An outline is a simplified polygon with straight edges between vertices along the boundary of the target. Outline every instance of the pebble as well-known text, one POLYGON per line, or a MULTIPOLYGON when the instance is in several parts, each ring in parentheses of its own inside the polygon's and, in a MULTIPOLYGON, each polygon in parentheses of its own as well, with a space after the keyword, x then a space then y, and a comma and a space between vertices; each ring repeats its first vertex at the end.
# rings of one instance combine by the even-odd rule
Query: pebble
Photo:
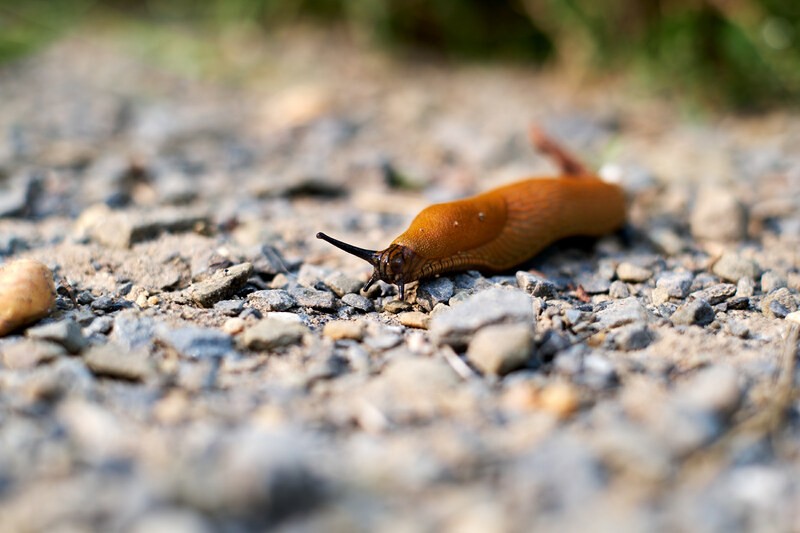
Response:
POLYGON ((428 314, 417 311, 412 311, 410 312, 405 312, 397 314, 398 321, 405 326, 420 329, 427 329, 429 325, 431 317, 428 314))
POLYGON ((440 277, 422 280, 417 287, 416 300, 417 304, 425 310, 429 312, 439 303, 447 303, 454 294, 455 288, 453 281, 447 277, 440 277))
POLYGON ((412 307, 409 303, 404 300, 400 299, 393 299, 384 303, 382 310, 387 313, 396 314, 403 312, 409 311, 412 307))
POLYGON ((647 232, 647 237, 655 246, 668 256, 675 256, 686 250, 686 243, 676 232, 669 228, 656 228, 647 232))
POLYGON ((563 381, 555 381, 544 386, 539 392, 537 396, 536 403, 539 408, 554 415, 558 418, 565 419, 571 416, 579 410, 581 402, 580 399, 580 393, 574 385, 563 381))
POLYGON ((299 323, 288 321, 273 317, 268 317, 261 320, 254 325, 246 329, 242 335, 242 343, 247 349, 257 351, 267 351, 291 345, 300 343, 305 335, 311 333, 306 326, 299 323))
POLYGON ((245 329, 247 323, 244 318, 238 317, 233 317, 228 319, 223 323, 222 327, 222 331, 230 335, 236 335, 240 333, 245 329))
POLYGON ((609 289, 609 296, 614 299, 619 299, 628 298, 630 295, 630 291, 627 284, 619 280, 615 280, 610 284, 609 289))
POLYGON ((787 287, 782 287, 772 292, 764 297, 761 302, 761 310, 764 315, 771 318, 784 318, 790 313, 798 310, 798 306, 797 297, 787 287))
POLYGON ((759 274, 759 267, 756 262, 733 252, 725 252, 712 266, 712 272, 724 280, 734 283, 736 283, 742 278, 756 279, 759 274))
POLYGON ((546 279, 524 271, 519 271, 515 274, 518 287, 533 296, 545 299, 555 298, 558 294, 557 286, 552 282, 546 279))
POLYGON ((324 278, 323 283, 340 298, 341 298, 349 294, 358 294, 364 283, 359 280, 349 277, 342 273, 337 271, 335 271, 324 278))
POLYGON ((786 315, 785 320, 796 323, 800 324, 800 311, 795 311, 786 315))
POLYGON ((755 284, 752 278, 743 277, 738 280, 737 286, 737 290, 735 296, 738 298, 749 298, 753 296, 755 292, 755 284))
POLYGON ((125 310, 116 315, 113 320, 113 340, 119 345, 128 350, 132 350, 140 347, 149 345, 155 334, 156 321, 150 317, 141 316, 138 312, 131 310, 125 310))
POLYGON ((30 212, 32 207, 35 196, 41 185, 41 180, 37 174, 25 174, 13 177, 10 179, 4 178, 4 182, 9 184, 8 188, 4 187, 0 192, 0 218, 13 217, 20 217, 24 216, 30 212))
POLYGON ((737 291, 737 286, 732 284, 718 284, 706 288, 691 294, 692 299, 693 298, 705 300, 711 305, 716 305, 725 301, 734 296, 737 291))
POLYGON ((334 320, 325 324, 322 331, 323 336, 327 337, 334 340, 350 339, 355 340, 361 340, 364 335, 365 324, 360 321, 334 320))
POLYGON ((601 331, 618 327, 627 324, 637 322, 648 322, 648 315, 646 310, 636 297, 630 297, 612 301, 605 307, 596 313, 597 319, 597 326, 601 331))
POLYGON ((651 270, 634 264, 629 262, 621 262, 616 269, 616 274, 619 279, 626 282, 639 283, 649 280, 653 274, 651 270))
POLYGON ((531 325, 534 321, 531 296, 519 290, 490 289, 470 296, 463 303, 437 314, 432 318, 429 329, 434 342, 441 344, 448 344, 454 347, 465 347, 468 343, 472 333, 487 325, 508 322, 520 323, 531 325))
POLYGON ((330 270, 319 266, 304 263, 298 271, 296 280, 298 284, 304 287, 314 289, 322 289, 324 286, 323 279, 330 274, 330 270))
POLYGON ((214 305, 214 309, 224 315, 233 317, 239 315, 244 308, 244 300, 223 300, 215 303, 214 305))
POLYGON ((584 273, 578 276, 575 281, 576 286, 582 287, 585 292, 590 295, 607 293, 610 287, 611 281, 603 276, 589 273, 589 274, 584 273))
POLYGON ((760 282, 761 290, 766 294, 770 293, 776 290, 787 286, 787 280, 783 278, 773 271, 771 270, 767 270, 762 274, 760 282))
POLYGON ((678 307, 674 313, 670 317, 671 322, 676 325, 695 325, 704 326, 709 324, 714 321, 715 315, 714 310, 708 302, 702 299, 695 299, 684 304, 678 307))
POLYGON ((66 350, 72 354, 78 354, 87 344, 86 339, 83 337, 80 325, 76 321, 69 319, 42 325, 27 329, 25 333, 27 337, 35 339, 50 341, 63 346, 66 350))
POLYGON ((327 310, 334 309, 336 305, 336 300, 334 296, 331 292, 302 287, 296 287, 289 290, 289 293, 299 306, 304 307, 321 310, 327 310))
POLYGON ((739 383, 739 376, 733 367, 723 364, 716 364, 698 372, 688 380, 680 385, 676 393, 679 402, 688 408, 712 414, 717 416, 726 417, 732 414, 742 401, 742 389, 739 383))
POLYGON ((145 381, 153 374, 154 369, 146 350, 141 349, 133 350, 128 350, 111 342, 104 345, 94 346, 84 352, 83 359, 87 367, 96 375, 133 381, 145 381))
POLYGON ((609 338, 609 342, 614 348, 624 351, 631 351, 644 349, 653 341, 653 334, 645 323, 636 323, 623 326, 613 331, 609 338))
POLYGON ((251 263, 244 263, 218 270, 212 274, 210 278, 192 285, 187 290, 188 295, 197 305, 208 308, 213 306, 219 301, 228 299, 245 286, 253 271, 253 267, 251 263))
POLYGON ((87 209, 81 214, 76 223, 77 233, 88 235, 93 241, 106 246, 120 248, 128 248, 137 243, 154 239, 164 233, 178 233, 198 230, 212 226, 208 216, 195 211, 181 208, 162 208, 152 212, 128 212, 114 211, 105 205, 99 204, 87 209))
POLYGON ((103 295, 93 300, 90 306, 93 311, 100 313, 112 313, 123 309, 132 307, 133 304, 124 299, 115 298, 108 295, 103 295))
POLYGON ((668 298, 672 298, 681 299, 686 297, 689 293, 694 277, 691 272, 674 272, 672 273, 666 273, 660 276, 656 283, 656 288, 663 290, 668 298))
POLYGON ((359 294, 352 293, 348 293, 341 297, 342 302, 349 306, 350 306, 363 312, 369 312, 373 310, 374 306, 371 300, 359 294))
POLYGON ((690 229, 693 237, 700 240, 723 241, 740 241, 746 237, 746 229, 747 216, 745 208, 729 187, 715 186, 703 186, 698 192, 690 217, 690 229))
POLYGON ((282 311, 286 311, 297 306, 297 302, 288 291, 281 289, 273 289, 271 290, 262 290, 256 291, 247 295, 247 301, 250 306, 263 312, 282 311))
POLYGON ((24 339, 18 341, 0 346, 0 354, 4 367, 13 370, 27 369, 32 368, 41 364, 49 363, 68 354, 62 345, 44 340, 24 339))
POLYGON ((466 353, 466 357, 472 365, 484 374, 503 376, 526 365, 533 354, 533 342, 530 325, 525 324, 503 324, 499 325, 491 325, 478 330, 470 342, 466 353))
POLYGON ((233 352, 234 348, 231 336, 227 333, 213 329, 191 326, 173 329, 165 327, 158 328, 158 339, 179 353, 187 357, 199 359, 210 358, 221 358, 233 352))

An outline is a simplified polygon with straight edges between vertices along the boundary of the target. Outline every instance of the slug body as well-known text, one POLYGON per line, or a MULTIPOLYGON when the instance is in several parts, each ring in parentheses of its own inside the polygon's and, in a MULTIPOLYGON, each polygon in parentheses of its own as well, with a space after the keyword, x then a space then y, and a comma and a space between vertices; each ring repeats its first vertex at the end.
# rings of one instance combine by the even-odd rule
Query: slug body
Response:
POLYGON ((366 287, 378 279, 399 285, 401 299, 405 283, 447 272, 471 269, 498 271, 506 270, 531 258, 553 242, 569 236, 600 236, 618 229, 625 221, 625 195, 621 188, 585 172, 583 166, 543 135, 534 141, 539 148, 555 157, 566 175, 556 178, 531 178, 505 186, 463 200, 433 205, 420 212, 407 230, 395 239, 384 251, 373 251, 354 247, 318 232, 317 237, 371 263, 375 270, 366 287))

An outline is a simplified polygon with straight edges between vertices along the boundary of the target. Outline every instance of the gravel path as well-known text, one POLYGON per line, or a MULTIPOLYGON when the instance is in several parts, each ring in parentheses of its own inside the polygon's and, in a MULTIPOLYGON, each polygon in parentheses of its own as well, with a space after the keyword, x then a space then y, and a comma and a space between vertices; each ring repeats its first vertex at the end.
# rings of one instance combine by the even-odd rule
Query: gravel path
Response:
POLYGON ((0 73, 0 262, 27 256, 44 262, 57 273, 57 311, 31 328, 0 340, 0 527, 4 531, 467 531, 795 531, 800 529, 800 431, 795 368, 800 280, 800 120, 786 113, 740 119, 684 117, 671 104, 638 98, 613 86, 575 91, 560 78, 511 68, 393 62, 331 39, 277 37, 257 53, 253 74, 240 84, 203 82, 129 59, 117 42, 69 40, 0 73), (372 267, 313 238, 319 230, 366 248, 384 248, 422 207, 556 169, 527 145, 525 131, 533 120, 631 191, 630 231, 593 241, 559 243, 521 270, 488 277, 472 271, 411 285, 407 302, 397 301, 395 287, 379 282, 366 294, 358 292, 372 267))

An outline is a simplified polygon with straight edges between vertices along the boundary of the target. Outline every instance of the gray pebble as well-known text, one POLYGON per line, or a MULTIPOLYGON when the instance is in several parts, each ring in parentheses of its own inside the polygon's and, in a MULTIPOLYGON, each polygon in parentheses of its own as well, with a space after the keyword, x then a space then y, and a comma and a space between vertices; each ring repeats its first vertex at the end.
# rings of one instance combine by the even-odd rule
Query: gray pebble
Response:
POLYGON ((248 303, 251 307, 259 310, 263 312, 282 311, 286 311, 296 306, 297 302, 287 291, 280 289, 274 289, 272 290, 264 290, 258 291, 248 294, 247 299, 248 303))
POLYGON ((461 304, 451 308, 434 316, 431 321, 429 330, 434 341, 438 343, 449 344, 455 347, 464 347, 473 332, 487 325, 505 322, 532 324, 534 320, 531 297, 522 291, 501 289, 490 289, 471 296, 461 304))
POLYGON ((9 217, 20 217, 29 214, 32 208, 34 199, 40 187, 40 179, 38 175, 34 174, 21 174, 7 180, 3 180, 4 183, 8 183, 8 188, 4 187, 0 190, 0 218, 9 217))
POLYGON ((114 319, 112 337, 115 343, 126 349, 130 350, 149 345, 155 334, 155 322, 152 318, 140 316, 136 311, 129 310, 119 313, 114 319))
POLYGON ((703 326, 710 324, 714 320, 715 316, 714 310, 707 301, 700 299, 696 299, 679 306, 670 318, 673 324, 678 325, 691 325, 693 324, 703 326))
POLYGON ((244 300, 223 300, 214 304, 214 309, 222 314, 226 316, 238 316, 244 308, 244 300))
POLYGON ((80 325, 72 319, 60 320, 62 321, 41 325, 27 329, 25 333, 27 337, 35 339, 45 340, 57 343, 73 354, 77 354, 85 347, 87 343, 82 334, 80 325))
POLYGON ((305 335, 309 333, 308 327, 298 322, 293 322, 269 317, 260 321, 251 327, 245 330, 242 335, 242 343, 247 349, 259 351, 264 350, 271 350, 282 347, 300 343, 305 335))
POLYGON ((575 284, 582 287, 587 294, 599 294, 608 293, 610 286, 611 280, 598 274, 585 273, 578 276, 575 280, 575 284))
POLYGON ((326 286, 341 298, 348 294, 357 294, 364 284, 358 280, 347 276, 340 272, 336 271, 325 277, 323 281, 326 286))
POLYGON ((292 296, 299 306, 323 310, 329 310, 335 308, 336 300, 334 296, 331 292, 302 287, 296 287, 289 290, 289 294, 292 296))
POLYGON ((726 417, 735 411, 742 399, 742 390, 739 384, 738 374, 735 369, 727 365, 718 364, 701 370, 689 380, 681 385, 676 393, 681 404, 689 408, 712 414, 717 416, 726 417))
POLYGON ((734 283, 738 282, 742 278, 756 279, 759 274, 759 267, 756 262, 733 252, 725 252, 714 264, 711 270, 714 274, 727 281, 734 283))
POLYGON ((359 294, 353 293, 349 293, 342 296, 341 300, 347 305, 364 312, 369 312, 373 310, 374 306, 371 300, 359 294))
POLYGON ((762 274, 760 282, 762 292, 767 294, 779 289, 787 286, 787 281, 772 270, 767 270, 762 274))
POLYGON ((766 316, 772 318, 783 318, 791 312, 797 311, 798 307, 797 297, 792 293, 790 289, 783 287, 776 290, 767 295, 762 299, 761 306, 762 313, 766 316))
POLYGON ((693 237, 700 240, 727 241, 738 241, 746 238, 746 212, 744 207, 729 187, 713 186, 709 187, 701 187, 697 195, 690 217, 690 228, 693 237))
POLYGON ((103 295, 93 300, 90 307, 94 311, 101 313, 111 313, 126 308, 133 307, 132 303, 126 300, 112 297, 108 295, 103 295))
POLYGON ((130 351, 113 343, 91 347, 83 355, 83 359, 89 369, 96 375, 135 381, 144 381, 153 374, 154 368, 145 350, 134 350, 130 351))
POLYGON ((737 287, 736 297, 744 297, 748 298, 753 296, 755 292, 755 284, 752 278, 744 277, 738 280, 737 287))
POLYGON ((557 297, 557 288, 554 283, 546 279, 524 271, 518 271, 516 274, 516 280, 519 288, 536 297, 548 299, 557 297))
POLYGON ((615 280, 610 284, 609 289, 609 295, 611 298, 618 299, 628 298, 630 295, 630 291, 626 283, 618 280, 615 280))
POLYGON ((645 348, 653 341, 653 335, 646 324, 638 323, 623 326, 613 331, 609 338, 610 345, 619 350, 626 351, 640 350, 645 348))
POLYGON ((215 271, 209 279, 193 284, 187 289, 187 293, 192 300, 198 305, 204 307, 211 307, 219 301, 230 298, 246 284, 248 279, 253 271, 253 266, 249 263, 244 263, 215 271))
POLYGON ((716 305, 727 300, 736 294, 737 289, 736 285, 723 283, 711 286, 696 292, 691 295, 694 298, 705 300, 711 305, 716 305))
POLYGON ((611 301, 606 307, 596 313, 597 319, 597 325, 600 330, 604 330, 617 327, 634 322, 648 322, 648 317, 647 312, 643 305, 633 296, 628 298, 611 301))
POLYGON ((175 329, 164 327, 158 329, 158 338, 179 353, 187 357, 200 359, 207 358, 222 358, 233 351, 233 339, 226 333, 213 329, 189 326, 175 329))
POLYGON ((533 345, 530 326, 526 324, 504 324, 488 326, 479 330, 470 342, 465 356, 481 373, 501 376, 526 365, 532 354, 533 345))
POLYGON ((544 361, 550 360, 557 354, 563 350, 569 348, 570 344, 569 340, 563 335, 553 330, 547 330, 544 334, 537 348, 536 352, 539 358, 544 361))
POLYGON ((618 381, 618 377, 617 372, 614 366, 606 357, 593 353, 589 353, 583 358, 583 362, 581 376, 581 381, 594 389, 599 390, 607 389, 615 385, 618 381))
POLYGON ((99 316, 90 322, 84 329, 84 334, 88 337, 96 335, 106 335, 113 329, 115 318, 110 316, 99 316))
POLYGON ((421 280, 417 288, 416 302, 426 311, 430 311, 439 303, 446 303, 453 296, 455 288, 453 281, 447 277, 441 277, 421 280))
POLYGON ((746 297, 737 297, 730 299, 726 302, 726 308, 732 310, 748 310, 750 307, 750 299, 746 297))
POLYGON ((674 256, 682 252, 687 247, 684 241, 676 232, 669 228, 655 228, 647 233, 648 239, 660 250, 668 256, 674 256))
POLYGON ((64 346, 45 340, 24 339, 11 343, 0 345, 0 356, 4 368, 15 370, 32 368, 41 364, 49 363, 67 354, 64 346))
POLYGON ((329 269, 314 265, 304 263, 297 272, 297 283, 302 286, 313 289, 321 289, 326 285, 322 282, 331 272, 329 269))
POLYGON ((665 291, 668 297, 680 299, 685 298, 688 294, 691 287, 694 277, 691 272, 671 272, 661 275, 656 283, 656 287, 665 291))

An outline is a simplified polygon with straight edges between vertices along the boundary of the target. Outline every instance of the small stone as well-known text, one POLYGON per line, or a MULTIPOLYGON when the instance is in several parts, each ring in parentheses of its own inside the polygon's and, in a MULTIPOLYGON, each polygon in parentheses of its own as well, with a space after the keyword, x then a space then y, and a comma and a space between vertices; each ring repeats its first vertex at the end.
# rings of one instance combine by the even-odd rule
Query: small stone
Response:
POLYGON ((344 295, 341 299, 343 303, 354 308, 364 312, 369 312, 373 310, 374 306, 371 300, 359 294, 349 293, 344 295))
POLYGON ((62 345, 44 340, 25 339, 0 346, 0 354, 4 366, 9 369, 15 370, 32 368, 41 364, 48 363, 68 354, 62 345))
POLYGON ((107 335, 112 329, 114 325, 114 318, 109 316, 100 316, 95 318, 85 327, 84 332, 87 337, 91 337, 95 335, 107 335))
POLYGON ((93 300, 90 306, 92 310, 101 313, 112 313, 127 308, 132 307, 132 303, 120 298, 114 298, 108 295, 103 295, 93 300))
POLYGON ((749 298, 753 296, 755 292, 755 285, 753 279, 745 277, 738 279, 736 297, 740 297, 749 298))
POLYGON ((325 324, 322 332, 323 336, 327 337, 334 340, 350 339, 357 340, 362 340, 364 333, 364 323, 360 321, 335 320, 325 324))
POLYGON ((295 323, 273 317, 269 317, 261 320, 257 323, 244 331, 242 338, 243 345, 248 349, 258 351, 266 351, 291 345, 300 343, 305 335, 309 333, 308 328, 300 323, 295 323))
POLYGON ((230 335, 236 335, 242 332, 245 328, 246 322, 243 318, 239 317, 232 317, 225 321, 222 326, 222 331, 230 335))
POLYGON ((297 283, 304 287, 314 289, 320 289, 324 287, 323 281, 322 280, 330 274, 330 270, 322 267, 309 264, 306 263, 301 266, 297 274, 297 283))
POLYGON ((569 383, 560 381, 556 381, 546 385, 538 394, 538 404, 541 409, 552 414, 561 419, 567 418, 576 412, 580 406, 580 395, 576 387, 569 383))
POLYGON ((411 309, 411 304, 401 299, 393 299, 383 304, 383 311, 392 314, 396 314, 407 311, 411 309))
POLYGON ((687 247, 684 241, 674 230, 667 228, 655 228, 648 233, 647 236, 652 243, 660 250, 668 256, 675 256, 682 252, 687 247))
POLYGON ((466 355, 468 360, 482 373, 501 376, 524 366, 531 357, 533 352, 533 344, 530 325, 524 324, 505 324, 484 327, 478 331, 470 342, 466 355))
POLYGON ((680 386, 677 395, 681 404, 690 408, 720 416, 727 416, 733 413, 740 404, 742 397, 742 390, 739 383, 738 375, 735 369, 726 365, 717 364, 701 370, 689 380, 680 386))
POLYGON ((286 290, 278 289, 264 290, 256 291, 247 295, 247 301, 250 306, 263 312, 284 311, 288 310, 296 306, 297 302, 286 290))
POLYGON ((155 322, 152 318, 140 316, 138 312, 131 310, 127 310, 120 313, 114 317, 113 326, 113 340, 122 347, 130 350, 149 345, 155 333, 155 322))
POLYGON ((714 274, 727 281, 734 283, 738 282, 742 278, 756 279, 759 274, 759 267, 756 262, 733 252, 725 252, 714 264, 711 269, 714 274))
POLYGON ((122 248, 130 248, 133 244, 154 239, 164 233, 178 233, 199 230, 210 226, 211 222, 207 215, 190 210, 179 208, 163 208, 153 212, 128 212, 114 211, 105 205, 99 204, 86 209, 81 215, 76 223, 76 228, 79 234, 88 235, 93 241, 106 246, 122 248))
POLYGON ((174 329, 164 327, 159 329, 158 338, 179 353, 187 357, 199 359, 208 358, 222 358, 233 351, 233 340, 229 334, 213 329, 190 326, 174 329))
POLYGON ((453 296, 455 288, 452 280, 447 277, 434 278, 422 280, 417 287, 416 302, 425 310, 429 312, 439 303, 446 303, 453 296))
POLYGON ((747 325, 746 321, 734 320, 729 320, 726 324, 725 328, 730 334, 740 338, 745 339, 750 336, 750 330, 747 325))
POLYGON ((516 274, 517 285, 521 289, 535 297, 546 299, 555 298, 558 293, 557 286, 552 282, 546 279, 524 271, 518 271, 516 274))
POLYGON ((783 278, 773 271, 771 270, 767 270, 762 274, 760 283, 762 292, 766 294, 770 293, 776 290, 787 286, 787 280, 783 278))
POLYGON ((761 306, 762 313, 766 316, 772 318, 784 318, 790 313, 798 310, 798 305, 796 297, 789 288, 783 287, 776 290, 767 295, 762 299, 761 306))
POLYGON ((648 322, 648 316, 647 312, 643 305, 634 297, 611 301, 606 307, 596 313, 597 319, 597 325, 600 331, 617 327, 634 322, 648 322))
POLYGON ((610 342, 616 349, 624 351, 632 351, 646 348, 653 341, 653 334, 648 328, 646 324, 636 323, 620 327, 609 337, 610 342))
POLYGON ((214 310, 217 311, 226 316, 236 316, 240 314, 244 308, 244 300, 223 300, 214 304, 214 310))
POLYGON ((30 338, 51 341, 62 346, 72 354, 78 354, 86 345, 86 341, 82 334, 80 325, 73 320, 69 319, 42 325, 27 329, 25 335, 30 338))
POLYGON ((656 284, 656 288, 664 290, 668 298, 672 298, 681 299, 686 297, 690 290, 694 276, 689 272, 672 272, 661 275, 656 284))
POLYGON ((608 292, 611 284, 610 280, 595 274, 581 274, 575 281, 576 285, 582 287, 587 294, 602 294, 608 292))
POLYGON ((435 315, 431 320, 430 329, 431 335, 435 342, 442 344, 449 344, 455 347, 465 347, 473 332, 491 324, 506 323, 522 323, 530 326, 534 321, 531 296, 519 290, 489 289, 470 296, 463 303, 435 315))
POLYGON ((728 300, 727 303, 727 310, 748 310, 750 307, 750 299, 746 297, 735 297, 728 300))
POLYGON ((725 241, 740 241, 746 237, 746 210, 742 204, 728 187, 708 186, 699 189, 690 217, 690 229, 693 237, 700 240, 725 241))
POLYGON ((147 351, 142 349, 131 351, 112 343, 92 347, 83 354, 84 361, 89 369, 96 375, 135 381, 143 381, 152 375, 154 369, 149 359, 147 351))
POLYGON ((670 318, 673 324, 678 325, 694 325, 704 326, 709 324, 714 320, 715 316, 714 310, 707 301, 700 299, 696 299, 682 305, 674 312, 670 318))
POLYGON ((430 315, 416 311, 398 313, 397 317, 400 323, 404 326, 421 329, 427 329, 430 321, 430 315))
POLYGON ((609 289, 609 296, 614 299, 619 299, 628 298, 630 295, 630 291, 627 284, 619 280, 615 280, 610 284, 609 289))
POLYGON ((667 289, 660 287, 655 287, 651 292, 651 300, 653 304, 658 306, 670 301, 669 293, 667 289))
POLYGON ((786 315, 785 320, 800 324, 800 311, 795 311, 786 315))
POLYGON ((734 284, 718 284, 706 288, 698 292, 692 293, 692 297, 705 300, 711 305, 716 305, 727 300, 736 294, 737 288, 734 284))
POLYGON ((622 262, 617 266, 616 273, 619 280, 635 283, 640 283, 646 281, 652 277, 653 273, 648 269, 629 262, 622 262))
POLYGON ((323 283, 341 298, 348 294, 357 294, 360 290, 364 283, 359 280, 349 277, 342 273, 337 271, 335 271, 324 278, 323 283))
POLYGON ((198 305, 202 307, 211 307, 218 302, 229 298, 244 287, 253 270, 252 264, 248 263, 244 263, 215 271, 210 278, 192 285, 187 290, 189 297, 198 305))
POLYGON ((334 296, 331 292, 302 287, 295 287, 288 292, 295 300, 299 306, 322 310, 335 309, 336 301, 334 296))

